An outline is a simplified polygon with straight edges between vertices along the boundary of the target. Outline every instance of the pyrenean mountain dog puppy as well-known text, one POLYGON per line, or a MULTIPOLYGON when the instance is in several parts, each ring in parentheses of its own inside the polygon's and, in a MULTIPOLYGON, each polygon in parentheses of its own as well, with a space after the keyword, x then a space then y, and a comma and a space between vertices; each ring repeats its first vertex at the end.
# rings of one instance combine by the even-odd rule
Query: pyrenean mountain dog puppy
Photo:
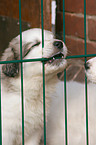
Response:
MULTIPOLYGON (((42 33, 41 29, 31 29, 22 33, 22 54, 23 60, 29 59, 46 58, 51 58, 50 60, 45 62, 45 91, 46 103, 47 111, 51 100, 52 94, 55 90, 55 86, 58 80, 57 77, 57 73, 63 70, 66 66, 66 62, 65 58, 67 54, 67 49, 64 43, 60 40, 55 39, 53 35, 50 31, 44 31, 44 44, 43 53, 42 50, 42 33), (58 57, 61 59, 56 59, 58 57)), ((16 62, 17 63, 12 63, 2 64, 1 67, 1 79, 2 85, 1 83, 2 109, 2 133, 3 145, 19 145, 21 144, 22 136, 22 117, 21 101, 22 103, 21 96, 21 67, 20 63, 16 62)), ((23 87, 24 93, 24 126, 25 144, 28 145, 39 145, 40 140, 42 135, 43 123, 43 98, 42 100, 43 93, 43 89, 42 66, 42 62, 40 61, 35 61, 33 62, 27 62, 23 63, 23 81, 24 89, 23 87)), ((4 52, 1 60, 3 61, 18 60, 20 59, 20 35, 17 36, 17 37, 12 40, 9 44, 8 48, 4 52)))
MULTIPOLYGON (((83 83, 76 82, 72 81, 68 81, 66 85, 67 89, 67 131, 67 137, 68 145, 86 145, 87 140, 87 136, 89 145, 95 145, 96 143, 96 85, 91 83, 88 83, 87 95, 88 103, 87 101, 88 106, 88 137, 87 135, 86 127, 87 129, 86 120, 86 101, 85 88, 85 84, 83 83)), ((59 97, 54 97, 51 107, 49 117, 47 128, 47 139, 48 145, 65 145, 65 137, 66 139, 65 132, 65 110, 64 103, 65 105, 64 94, 64 82, 59 82, 57 85, 57 91, 56 95, 59 97)), ((93 58, 88 61, 85 66, 87 75, 89 80, 96 83, 96 58, 93 58)))

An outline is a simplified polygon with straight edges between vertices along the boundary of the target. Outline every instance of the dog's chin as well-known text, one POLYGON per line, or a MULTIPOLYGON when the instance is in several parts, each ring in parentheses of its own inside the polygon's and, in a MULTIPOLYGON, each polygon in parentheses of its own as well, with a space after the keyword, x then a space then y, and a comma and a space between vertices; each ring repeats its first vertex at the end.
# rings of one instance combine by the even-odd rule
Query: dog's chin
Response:
POLYGON ((63 61, 63 59, 54 59, 56 58, 53 59, 48 61, 47 64, 52 65, 54 65, 59 66, 63 61))
POLYGON ((64 62, 64 68, 66 65, 65 66, 66 62, 65 58, 67 54, 67 51, 64 52, 62 51, 55 53, 49 57, 46 58, 50 58, 49 59, 45 61, 45 64, 52 66, 56 66, 57 68, 60 67, 64 62))
POLYGON ((67 61, 64 59, 57 59, 52 62, 46 63, 45 66, 46 70, 46 74, 53 74, 51 73, 58 75, 56 74, 62 71, 66 68, 67 64, 67 61))
POLYGON ((64 66, 65 68, 65 64, 66 60, 61 59, 57 59, 55 60, 50 61, 49 60, 48 65, 52 66, 61 67, 59 66, 63 65, 64 62, 64 66))

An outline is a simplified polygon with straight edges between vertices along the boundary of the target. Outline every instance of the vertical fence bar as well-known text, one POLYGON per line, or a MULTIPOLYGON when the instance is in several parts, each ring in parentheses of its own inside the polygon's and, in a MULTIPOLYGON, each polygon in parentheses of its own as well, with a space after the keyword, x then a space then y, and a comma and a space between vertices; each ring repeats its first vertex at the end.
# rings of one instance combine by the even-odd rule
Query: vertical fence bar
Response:
MULTIPOLYGON (((89 145, 89 141, 88 134, 89 130, 88 129, 88 99, 87 95, 88 97, 87 90, 87 78, 85 73, 85 98, 86 112, 86 145, 89 145)), ((87 55, 87 51, 86 38, 86 0, 84 0, 84 39, 85 43, 84 41, 85 51, 85 55, 87 55)), ((85 64, 86 62, 86 56, 85 58, 85 64)))
POLYGON ((43 20, 44 22, 43 17, 43 0, 41 0, 41 20, 42 32, 42 53, 43 55, 44 42, 44 25, 43 20))
MULTIPOLYGON (((24 103, 23 90, 23 65, 21 61, 21 99, 22 113, 22 145, 24 145, 24 103)), ((21 0, 19 0, 19 17, 20 31, 20 58, 22 61, 22 30, 21 17, 21 0)))
MULTIPOLYGON (((1 98, 1 70, 0 72, 0 145, 2 145, 2 111, 1 98)), ((1 64, 0 66, 0 71, 1 69, 1 64)))
MULTIPOLYGON (((64 70, 64 99, 65 113, 65 145, 69 144, 68 143, 67 130, 67 101, 66 88, 66 70, 64 70)), ((65 44, 65 0, 63 0, 63 40, 65 44)))
POLYGON ((63 40, 65 44, 65 0, 63 0, 63 40))
MULTIPOLYGON (((42 61, 42 65, 43 71, 42 69, 43 73, 43 113, 44 127, 44 145, 46 145, 46 111, 45 98, 45 72, 44 61, 42 61)), ((43 17, 43 0, 41 0, 41 19, 42 33, 42 57, 43 55, 44 41, 44 24, 43 20, 44 22, 43 17)))
POLYGON ((65 105, 65 145, 69 144, 68 143, 67 130, 67 101, 66 88, 66 70, 64 70, 64 96, 65 94, 64 98, 65 97, 64 99, 65 103, 64 101, 65 105))
POLYGON ((44 145, 46 145, 46 111, 45 106, 46 108, 45 103, 45 72, 44 61, 42 62, 43 66, 43 112, 44 126, 44 145))

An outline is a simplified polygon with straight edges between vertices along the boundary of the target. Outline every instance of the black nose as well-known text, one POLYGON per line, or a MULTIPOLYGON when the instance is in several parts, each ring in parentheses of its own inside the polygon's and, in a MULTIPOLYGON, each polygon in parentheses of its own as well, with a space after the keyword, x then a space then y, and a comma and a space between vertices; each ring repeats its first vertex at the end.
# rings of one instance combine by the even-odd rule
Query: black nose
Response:
POLYGON ((88 63, 87 61, 84 65, 86 70, 88 70, 90 67, 89 61, 88 63))
POLYGON ((54 41, 53 45, 59 49, 62 49, 63 47, 63 43, 60 41, 54 41))

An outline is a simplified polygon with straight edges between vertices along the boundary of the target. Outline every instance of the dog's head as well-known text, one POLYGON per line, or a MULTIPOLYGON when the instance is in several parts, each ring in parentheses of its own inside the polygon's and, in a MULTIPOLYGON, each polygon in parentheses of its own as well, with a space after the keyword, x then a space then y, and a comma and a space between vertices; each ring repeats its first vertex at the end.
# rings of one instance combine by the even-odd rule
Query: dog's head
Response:
MULTIPOLYGON (((64 43, 60 40, 55 39, 52 33, 49 31, 44 30, 44 47, 42 50, 42 33, 41 29, 34 28, 36 29, 31 29, 23 32, 22 35, 22 58, 24 59, 28 59, 47 58, 51 58, 50 60, 45 62, 45 74, 52 74, 57 73, 61 71, 65 68, 66 64, 66 60, 64 58, 66 57, 67 53, 67 49, 64 43), (60 59, 55 59, 58 57, 60 57, 60 59)), ((20 35, 17 36, 17 37, 12 40, 9 44, 9 46, 5 51, 2 57, 2 60, 8 61, 13 60, 19 60, 20 58, 20 35)), ((27 76, 41 75, 42 69, 42 63, 37 61, 33 62, 27 62, 23 63, 24 69, 24 75, 27 76)), ((2 69, 3 74, 9 77, 14 77, 19 75, 20 69, 20 64, 18 63, 11 63, 7 64, 3 64, 2 69)))
POLYGON ((86 74, 89 80, 95 83, 96 83, 96 57, 93 58, 88 60, 85 65, 86 74))

